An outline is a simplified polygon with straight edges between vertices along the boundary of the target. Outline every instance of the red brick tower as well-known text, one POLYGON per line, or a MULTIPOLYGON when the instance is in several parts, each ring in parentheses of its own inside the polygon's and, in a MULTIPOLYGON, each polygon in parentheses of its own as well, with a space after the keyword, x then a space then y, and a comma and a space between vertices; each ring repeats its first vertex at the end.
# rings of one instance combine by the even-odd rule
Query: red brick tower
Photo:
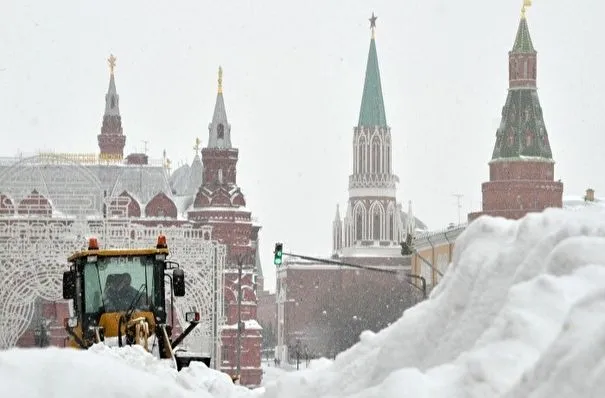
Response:
POLYGON ((537 53, 533 46, 528 27, 524 6, 513 49, 509 53, 509 86, 507 99, 502 111, 501 123, 496 133, 496 141, 492 158, 489 163, 490 171, 490 181, 482 184, 483 204, 483 211, 468 214, 469 222, 482 215, 499 216, 511 219, 518 219, 530 212, 540 212, 549 207, 562 207, 563 184, 559 181, 554 181, 554 162, 538 96, 536 83, 537 71, 537 53))
POLYGON ((114 71, 116 61, 116 57, 112 55, 108 59, 110 70, 110 79, 108 91, 105 97, 106 103, 101 132, 98 136, 98 143, 100 150, 100 159, 107 159, 122 160, 126 138, 123 132, 119 107, 119 96, 116 89, 114 71))
POLYGON ((255 258, 259 226, 254 224, 250 212, 245 207, 245 198, 236 182, 236 166, 238 159, 238 149, 232 147, 230 133, 231 127, 227 120, 222 88, 222 69, 219 67, 218 92, 212 121, 209 125, 209 138, 207 147, 202 149, 203 176, 202 186, 198 190, 192 209, 188 214, 189 219, 213 226, 212 238, 227 245, 227 256, 225 268, 225 311, 227 319, 222 335, 222 348, 221 369, 233 376, 239 373, 241 384, 251 386, 259 385, 262 377, 261 362, 261 329, 257 321, 257 302, 255 280, 255 258), (238 313, 239 270, 240 264, 242 273, 241 284, 242 295, 239 317, 238 313), (238 319, 241 315, 241 342, 238 354, 238 319))

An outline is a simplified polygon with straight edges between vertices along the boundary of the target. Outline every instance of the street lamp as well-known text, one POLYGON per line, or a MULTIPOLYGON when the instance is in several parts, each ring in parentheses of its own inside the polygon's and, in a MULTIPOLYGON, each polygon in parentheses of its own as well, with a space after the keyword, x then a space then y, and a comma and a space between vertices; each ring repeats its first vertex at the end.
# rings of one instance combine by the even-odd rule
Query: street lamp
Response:
POLYGON ((237 258, 238 270, 238 287, 237 310, 238 319, 237 330, 237 351, 236 364, 237 379, 241 378, 241 344, 242 332, 243 326, 241 316, 242 290, 242 278, 243 264, 246 259, 246 254, 239 254, 237 258))

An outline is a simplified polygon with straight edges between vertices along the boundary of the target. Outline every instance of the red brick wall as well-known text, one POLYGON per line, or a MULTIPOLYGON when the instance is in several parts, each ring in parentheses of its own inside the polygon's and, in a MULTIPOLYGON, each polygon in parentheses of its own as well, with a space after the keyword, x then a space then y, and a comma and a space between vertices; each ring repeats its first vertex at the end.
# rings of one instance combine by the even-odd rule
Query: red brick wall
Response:
POLYGON ((545 180, 552 181, 554 177, 554 163, 549 162, 531 161, 496 161, 490 163, 490 181, 513 180, 545 180))
POLYGON ((178 212, 176 206, 172 200, 168 196, 162 192, 161 192, 154 196, 151 200, 145 207, 145 212, 146 216, 156 217, 160 217, 160 210, 164 213, 163 217, 177 218, 178 212))
POLYGON ((535 87, 537 76, 537 54, 511 54, 509 61, 509 87, 535 87))
MULTIPOLYGON (((374 292, 376 297, 388 294, 391 288, 405 288, 406 282, 398 279, 394 274, 335 267, 331 269, 320 267, 314 269, 310 266, 302 268, 288 268, 285 278, 280 279, 280 283, 286 283, 287 299, 284 310, 285 344, 292 347, 298 338, 304 341, 308 326, 318 321, 317 316, 322 313, 321 305, 326 296, 340 297, 355 289, 363 289, 364 283, 378 282, 384 290, 374 292)), ((400 258, 400 262, 404 259, 400 258)))
POLYGON ((274 332, 276 330, 277 320, 277 312, 276 295, 268 293, 267 291, 263 291, 258 295, 257 310, 257 318, 259 322, 263 325, 267 325, 272 324, 274 332))
POLYGON ((542 210, 549 207, 562 207, 562 198, 563 186, 561 182, 538 181, 494 181, 482 183, 483 199, 483 211, 502 210, 542 210))
POLYGON ((539 212, 550 207, 562 207, 563 183, 554 181, 554 163, 538 161, 516 161, 494 161, 490 163, 490 181, 482 184, 483 206, 482 212, 476 212, 468 214, 468 220, 471 221, 482 215, 498 216, 511 219, 518 219, 530 212, 539 212))
POLYGON ((20 202, 17 209, 17 214, 33 214, 47 216, 52 216, 52 207, 48 199, 35 190, 20 202))
POLYGON ((0 194, 0 215, 5 215, 9 214, 14 213, 15 209, 15 207, 13 201, 7 196, 3 194, 0 194))

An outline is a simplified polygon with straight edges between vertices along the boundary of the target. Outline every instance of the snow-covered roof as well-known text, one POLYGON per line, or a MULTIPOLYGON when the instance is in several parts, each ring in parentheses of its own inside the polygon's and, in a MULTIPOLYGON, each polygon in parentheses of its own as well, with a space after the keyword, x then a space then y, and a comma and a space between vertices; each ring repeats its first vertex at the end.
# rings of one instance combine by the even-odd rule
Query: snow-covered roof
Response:
POLYGON ((361 257, 384 258, 401 257, 401 246, 398 244, 394 244, 389 247, 382 246, 378 244, 374 244, 373 246, 364 246, 360 245, 343 248, 339 253, 342 257, 361 257))
POLYGON ((203 182, 203 166, 199 156, 197 153, 191 165, 186 164, 176 169, 169 177, 169 184, 173 192, 177 195, 195 195, 203 182))
POLYGON ((0 165, 0 192, 8 195, 16 205, 35 190, 53 204, 53 214, 59 217, 69 218, 74 214, 87 217, 94 217, 101 213, 104 196, 117 196, 125 191, 139 203, 143 217, 146 204, 159 193, 163 193, 174 202, 182 219, 187 217, 182 215, 193 200, 184 198, 176 201, 168 182, 167 171, 164 167, 151 165, 99 164, 81 164, 49 160, 42 155, 6 165, 0 165))
MULTIPOLYGON (((260 324, 255 320, 247 320, 242 322, 244 322, 244 329, 249 330, 262 330, 262 328, 260 324)), ((229 329, 234 330, 232 329, 237 329, 237 323, 234 324, 229 325, 225 325, 221 328, 224 329, 229 329)))
POLYGON ((594 201, 585 200, 584 196, 563 196, 563 207, 565 208, 574 209, 579 207, 596 206, 601 206, 605 207, 605 198, 594 197, 594 201))

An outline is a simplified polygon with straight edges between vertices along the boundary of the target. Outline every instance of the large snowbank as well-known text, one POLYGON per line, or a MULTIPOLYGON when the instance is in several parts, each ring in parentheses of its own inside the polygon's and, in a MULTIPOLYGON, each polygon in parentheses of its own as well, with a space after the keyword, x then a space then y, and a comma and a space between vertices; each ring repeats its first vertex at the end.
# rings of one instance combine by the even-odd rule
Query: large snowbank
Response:
POLYGON ((31 350, 15 349, 0 353, 0 386, 14 396, 30 397, 75 396, 100 397, 262 397, 266 398, 335 397, 361 398, 440 397, 503 397, 507 398, 602 397, 605 386, 605 209, 596 206, 577 211, 553 210, 530 215, 519 221, 485 218, 475 220, 457 240, 453 261, 441 283, 434 289, 429 299, 410 309, 396 322, 378 333, 363 332, 359 343, 333 360, 314 361, 308 369, 296 372, 271 371, 262 388, 252 391, 233 385, 227 376, 198 364, 178 373, 137 347, 113 348, 98 346, 86 352, 61 349, 31 350))
POLYGON ((432 292, 430 299, 409 310, 395 323, 378 333, 364 333, 357 345, 338 356, 333 363, 321 369, 287 374, 265 387, 265 398, 292 397, 381 397, 386 398, 417 397, 602 397, 605 381, 605 212, 598 207, 575 212, 553 209, 540 214, 532 214, 519 221, 485 218, 475 220, 457 240, 453 261, 443 280, 432 292))
POLYGON ((97 345, 86 351, 56 348, 36 349, 13 349, 0 352, 0 388, 12 397, 33 398, 73 397, 102 398, 165 398, 169 397, 180 398, 196 397, 201 398, 223 397, 227 398, 250 397, 257 395, 244 387, 233 385, 228 375, 209 369, 203 363, 194 363, 188 368, 178 372, 170 366, 170 361, 160 360, 146 352, 142 347, 136 346, 119 348, 97 345))

